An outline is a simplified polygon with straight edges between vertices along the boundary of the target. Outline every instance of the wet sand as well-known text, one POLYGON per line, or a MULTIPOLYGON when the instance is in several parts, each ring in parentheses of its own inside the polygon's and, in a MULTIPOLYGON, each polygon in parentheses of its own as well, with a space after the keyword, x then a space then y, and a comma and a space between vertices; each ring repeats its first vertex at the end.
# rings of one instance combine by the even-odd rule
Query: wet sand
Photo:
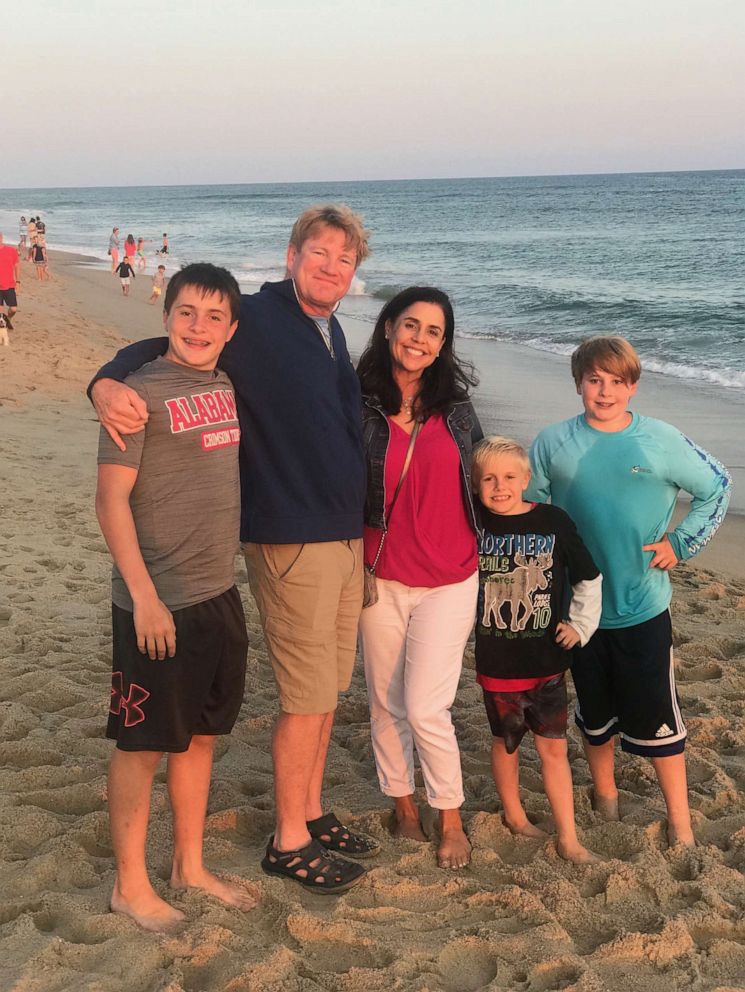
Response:
MULTIPOLYGON (((269 739, 277 698, 242 566, 235 560, 251 638, 246 698, 234 734, 219 743, 207 823, 206 854, 212 868, 247 885, 261 902, 246 916, 198 893, 168 895, 170 820, 162 771, 156 781, 148 852, 157 889, 187 914, 186 926, 174 936, 151 935, 107 910, 114 875, 107 821, 105 783, 111 744, 103 739, 110 681, 109 558, 93 512, 97 425, 82 390, 91 373, 122 341, 159 333, 159 309, 146 306, 150 280, 135 280, 130 299, 123 299, 117 280, 95 269, 77 269, 70 257, 54 256, 50 284, 36 285, 26 264, 21 305, 10 349, 0 348, 0 411, 4 521, 0 536, 0 989, 16 992, 223 992, 391 992, 466 992, 480 989, 657 992, 745 988, 745 674, 745 546, 740 518, 731 517, 701 562, 676 569, 673 617, 681 700, 690 735, 688 762, 697 849, 668 849, 662 822, 663 805, 648 761, 619 756, 622 823, 603 823, 590 807, 588 774, 576 731, 569 733, 578 820, 584 842, 606 860, 581 868, 559 860, 552 844, 512 837, 502 823, 489 768, 489 734, 468 650, 455 710, 466 788, 465 820, 474 846, 473 866, 459 874, 438 870, 433 847, 391 838, 389 802, 379 794, 371 752, 364 680, 359 669, 338 710, 326 782, 328 806, 379 840, 383 849, 363 883, 339 899, 323 899, 260 871, 259 860, 274 817, 269 739)), ((553 829, 534 747, 523 750, 523 788, 527 811, 540 826, 553 829)), ((548 361, 522 354, 502 377, 520 392, 528 378, 543 382, 540 396, 554 402, 548 361)), ((484 388, 479 408, 488 429, 504 424, 505 389, 497 408, 484 388)), ((370 328, 349 322, 352 351, 370 328)), ((510 430, 519 435, 528 423, 521 413, 510 430)))

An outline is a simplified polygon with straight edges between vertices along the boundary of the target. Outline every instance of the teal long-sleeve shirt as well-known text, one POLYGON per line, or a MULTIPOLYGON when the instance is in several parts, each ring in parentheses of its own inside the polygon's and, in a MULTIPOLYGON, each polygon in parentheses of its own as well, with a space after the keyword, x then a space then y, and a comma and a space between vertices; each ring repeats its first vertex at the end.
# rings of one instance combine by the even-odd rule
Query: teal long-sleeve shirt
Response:
POLYGON ((633 413, 630 425, 620 432, 601 432, 588 425, 583 414, 542 430, 530 449, 532 477, 525 499, 554 503, 569 513, 603 576, 603 605, 600 628, 618 628, 642 623, 664 611, 671 601, 671 584, 667 571, 648 567, 653 553, 642 551, 642 546, 660 541, 666 532, 681 489, 693 497, 689 513, 668 537, 679 561, 692 557, 710 541, 723 520, 730 499, 731 479, 725 467, 674 427, 664 422, 633 413))

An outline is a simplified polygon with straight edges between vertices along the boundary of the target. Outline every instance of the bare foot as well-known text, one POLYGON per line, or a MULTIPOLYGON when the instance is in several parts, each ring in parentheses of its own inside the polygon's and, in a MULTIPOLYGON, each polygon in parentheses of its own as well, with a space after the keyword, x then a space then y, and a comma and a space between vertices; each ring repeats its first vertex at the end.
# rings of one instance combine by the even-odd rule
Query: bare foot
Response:
POLYGON ((526 818, 523 823, 517 824, 510 823, 505 818, 505 824, 513 835, 521 836, 536 839, 546 839, 549 835, 544 831, 533 824, 526 818))
POLYGON ((592 808, 605 820, 611 822, 616 822, 620 821, 618 794, 610 797, 602 796, 593 791, 592 800, 592 808))
POLYGON ((147 890, 134 894, 130 898, 124 899, 116 882, 110 903, 111 911, 129 917, 145 930, 156 932, 164 932, 169 930, 185 919, 185 914, 176 909, 159 897, 152 887, 148 886, 147 890))
POLYGON ((679 846, 683 846, 689 848, 695 848, 695 839, 691 828, 673 828, 669 823, 667 829, 668 842, 670 847, 679 846))
POLYGON ((401 837, 419 842, 427 842, 428 840, 423 830, 418 807, 412 794, 394 798, 395 810, 395 825, 392 832, 395 837, 401 837))
POLYGON ((241 885, 224 880, 203 868, 200 873, 188 879, 172 876, 170 884, 173 890, 197 889, 222 901, 227 904, 245 912, 254 908, 257 904, 257 900, 241 885))
POLYGON ((557 840, 556 845, 557 852, 562 859, 575 864, 594 864, 601 863, 603 859, 587 849, 576 840, 570 843, 557 840))
POLYGON ((418 818, 414 819, 409 817, 397 819, 393 831, 393 836, 404 838, 420 842, 426 842, 429 840, 424 833, 421 822, 418 818))
POLYGON ((471 846, 465 833, 462 828, 453 827, 443 831, 437 854, 439 868, 448 869, 460 869, 468 865, 471 859, 471 846))

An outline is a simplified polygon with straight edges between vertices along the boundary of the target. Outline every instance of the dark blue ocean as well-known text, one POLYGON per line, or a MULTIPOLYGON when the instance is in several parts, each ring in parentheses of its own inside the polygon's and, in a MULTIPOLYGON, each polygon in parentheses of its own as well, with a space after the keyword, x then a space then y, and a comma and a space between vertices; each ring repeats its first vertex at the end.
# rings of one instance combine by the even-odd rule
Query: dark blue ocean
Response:
POLYGON ((409 284, 436 284, 453 295, 459 335, 510 341, 538 350, 569 353, 580 338, 595 333, 621 333, 635 344, 647 368, 678 377, 738 388, 745 387, 745 169, 737 171, 447 180, 16 190, 0 191, 0 227, 9 243, 15 238, 19 215, 42 214, 50 247, 79 251, 104 260, 111 228, 150 239, 151 254, 167 230, 172 249, 171 266, 204 259, 229 266, 247 292, 267 279, 281 278, 287 238, 293 219, 308 205, 323 201, 344 201, 363 214, 372 233, 373 256, 361 267, 348 304, 356 315, 372 321, 382 301, 409 284))

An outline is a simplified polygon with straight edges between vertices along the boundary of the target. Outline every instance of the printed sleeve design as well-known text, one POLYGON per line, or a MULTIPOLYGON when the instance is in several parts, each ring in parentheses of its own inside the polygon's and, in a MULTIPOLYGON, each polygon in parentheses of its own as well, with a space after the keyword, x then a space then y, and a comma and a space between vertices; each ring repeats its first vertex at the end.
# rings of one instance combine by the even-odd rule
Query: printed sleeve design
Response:
POLYGON ((693 496, 690 512, 668 537, 679 560, 686 560, 701 551, 715 535, 725 517, 731 495, 732 483, 731 477, 725 466, 686 436, 681 433, 680 458, 675 460, 678 451, 670 452, 673 459, 671 470, 675 483, 693 496))

